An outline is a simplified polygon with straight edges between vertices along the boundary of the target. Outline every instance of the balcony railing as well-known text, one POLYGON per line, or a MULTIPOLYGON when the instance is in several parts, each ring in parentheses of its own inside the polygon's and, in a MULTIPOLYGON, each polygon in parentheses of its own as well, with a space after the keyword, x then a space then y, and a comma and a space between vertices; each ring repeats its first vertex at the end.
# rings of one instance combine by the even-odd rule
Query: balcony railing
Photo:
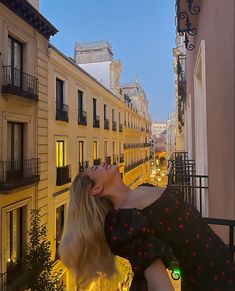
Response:
POLYGON ((87 112, 85 111, 83 111, 79 113, 78 116, 78 124, 83 125, 87 125, 87 112))
POLYGON ((123 132, 123 127, 121 123, 119 123, 119 132, 123 132))
POLYGON ((120 154, 120 155, 119 159, 120 163, 124 163, 124 154, 120 154))
POLYGON ((93 165, 100 165, 101 161, 101 159, 99 157, 98 159, 94 159, 93 161, 93 165))
POLYGON ((84 162, 79 162, 78 165, 79 172, 82 172, 89 167, 89 162, 87 161, 82 161, 84 162))
POLYGON ((94 115, 93 122, 93 127, 96 128, 100 128, 100 117, 96 115, 95 117, 94 115))
POLYGON ((113 163, 115 166, 118 162, 118 156, 114 154, 113 157, 113 163))
POLYGON ((133 169, 139 166, 145 162, 143 161, 145 160, 141 159, 140 160, 133 162, 125 166, 124 171, 125 173, 128 172, 133 169))
POLYGON ((107 156, 106 158, 105 156, 105 160, 108 165, 111 165, 111 156, 107 156))
POLYGON ((117 122, 116 121, 112 121, 112 129, 113 131, 117 131, 117 122))
MULTIPOLYGON (((203 209, 203 201, 204 197, 208 195, 208 175, 196 175, 195 166, 194 160, 188 160, 188 156, 187 152, 175 152, 169 161, 168 172, 168 187, 178 188, 182 194, 184 200, 197 208, 202 215, 203 209)), ((234 236, 235 220, 212 218, 204 217, 204 218, 208 224, 224 226, 228 227, 229 233, 229 242, 228 244, 231 251, 233 254, 235 251, 234 240, 234 236)))
POLYGON ((71 182, 71 165, 65 165, 67 166, 57 167, 57 174, 56 185, 59 186, 66 184, 71 182))
POLYGON ((68 105, 64 104, 60 102, 56 101, 56 120, 59 120, 68 122, 68 105))
POLYGON ((3 81, 2 92, 4 93, 8 93, 13 94, 37 101, 38 99, 38 79, 18 69, 11 66, 3 66, 3 81))
POLYGON ((33 184, 38 182, 40 178, 39 173, 39 159, 35 158, 34 159, 30 159, 19 161, 0 161, 0 191, 8 191, 19 187, 33 184))
POLYGON ((22 262, 22 260, 17 261, 19 262, 13 263, 9 263, 8 267, 7 265, 7 270, 5 273, 1 273, 0 276, 0 290, 3 291, 9 291, 14 289, 11 289, 11 284, 22 272, 23 267, 22 262))
POLYGON ((109 119, 104 119, 104 129, 109 130, 109 119))

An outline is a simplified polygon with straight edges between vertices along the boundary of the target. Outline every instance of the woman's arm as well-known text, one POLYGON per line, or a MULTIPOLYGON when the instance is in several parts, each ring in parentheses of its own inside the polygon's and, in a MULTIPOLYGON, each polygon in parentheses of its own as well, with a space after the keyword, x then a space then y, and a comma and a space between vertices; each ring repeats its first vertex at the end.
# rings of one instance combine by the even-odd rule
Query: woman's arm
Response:
POLYGON ((152 264, 148 266, 144 272, 145 278, 147 282, 148 286, 148 291, 174 291, 174 287, 172 286, 171 282, 167 273, 164 265, 160 259, 156 259, 152 264))

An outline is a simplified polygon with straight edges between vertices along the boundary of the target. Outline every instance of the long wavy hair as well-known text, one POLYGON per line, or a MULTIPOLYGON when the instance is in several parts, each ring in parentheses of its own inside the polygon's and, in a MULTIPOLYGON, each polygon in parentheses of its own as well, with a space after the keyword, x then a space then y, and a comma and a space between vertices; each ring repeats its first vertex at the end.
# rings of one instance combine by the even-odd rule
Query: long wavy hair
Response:
POLYGON ((96 184, 88 175, 82 174, 77 175, 72 183, 70 190, 70 198, 67 218, 59 248, 59 255, 64 265, 76 275, 76 281, 78 286, 84 286, 97 277, 101 273, 110 276, 115 273, 115 262, 114 257, 111 253, 105 238, 104 229, 104 222, 106 214, 111 208, 111 204, 107 199, 91 195, 91 188, 96 184))

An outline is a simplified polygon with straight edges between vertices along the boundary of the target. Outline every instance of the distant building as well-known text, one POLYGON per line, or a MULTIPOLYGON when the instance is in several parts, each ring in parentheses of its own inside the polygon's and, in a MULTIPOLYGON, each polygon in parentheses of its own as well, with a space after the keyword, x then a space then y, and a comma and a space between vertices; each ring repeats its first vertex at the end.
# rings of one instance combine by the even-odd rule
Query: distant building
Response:
POLYGON ((81 43, 76 42, 75 49, 75 53, 74 57, 76 63, 90 74, 95 78, 103 85, 108 89, 112 91, 115 95, 120 96, 120 76, 122 67, 120 60, 113 60, 113 56, 112 49, 111 45, 106 41, 101 41, 81 43))
POLYGON ((153 122, 151 126, 151 130, 152 136, 151 134, 152 140, 152 141, 154 149, 155 152, 166 151, 166 122, 153 122))
POLYGON ((171 156, 174 151, 175 153, 176 147, 176 121, 175 112, 172 112, 168 118, 167 123, 166 134, 167 132, 166 142, 166 146, 167 158, 168 160, 171 156))

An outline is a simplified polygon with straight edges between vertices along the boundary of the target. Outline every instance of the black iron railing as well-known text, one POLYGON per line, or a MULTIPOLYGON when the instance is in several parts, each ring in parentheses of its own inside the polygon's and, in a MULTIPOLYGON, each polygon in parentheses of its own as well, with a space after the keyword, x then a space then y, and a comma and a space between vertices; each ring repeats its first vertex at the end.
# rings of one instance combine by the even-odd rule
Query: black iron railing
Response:
POLYGON ((104 129, 109 130, 109 119, 104 119, 104 129))
POLYGON ((107 156, 106 158, 105 156, 105 162, 109 165, 111 165, 111 156, 107 156))
MULTIPOLYGON (((203 202, 204 198, 208 196, 208 175, 197 175, 196 173, 194 160, 188 160, 188 152, 175 152, 172 156, 169 161, 168 170, 168 187, 177 188, 182 194, 184 200, 197 208, 202 215, 203 206, 203 202)), ((215 225, 226 226, 229 231, 229 242, 228 244, 231 251, 233 254, 235 251, 234 240, 234 236, 235 220, 224 219, 216 218, 212 218, 204 217, 204 218, 208 224, 215 225)))
POLYGON ((65 165, 67 166, 57 167, 57 174, 56 185, 59 186, 66 184, 71 182, 71 165, 65 165))
POLYGON ((87 112, 85 111, 83 111, 79 113, 78 116, 78 124, 83 125, 87 125, 87 112))
POLYGON ((7 270, 6 272, 0 274, 0 290, 3 291, 9 291, 14 289, 11 289, 11 284, 22 272, 23 267, 21 258, 20 260, 19 260, 15 263, 12 262, 8 263, 7 270))
POLYGON ((101 159, 99 157, 98 159, 94 159, 93 161, 93 165, 100 165, 101 161, 101 159))
POLYGON ((37 101, 38 99, 38 79, 18 69, 11 66, 3 66, 3 81, 2 92, 4 93, 8 93, 13 94, 37 101))
POLYGON ((119 123, 119 132, 123 132, 123 127, 121 123, 119 123))
POLYGON ((68 105, 62 103, 58 101, 56 101, 56 120, 59 120, 68 122, 69 118, 68 120, 68 105))
POLYGON ((120 154, 120 155, 119 159, 120 163, 124 163, 124 154, 120 154))
POLYGON ((117 122, 116 121, 112 121, 112 129, 113 131, 117 131, 117 122))
POLYGON ((79 162, 78 165, 79 172, 82 172, 89 167, 89 162, 87 161, 82 161, 84 162, 79 162))
POLYGON ((6 191, 17 188, 23 186, 30 185, 38 182, 40 178, 39 173, 39 159, 35 158, 33 159, 22 160, 16 161, 0 161, 0 190, 2 191, 6 191))
POLYGON ((100 128, 100 118, 97 114, 95 117, 94 115, 93 122, 93 127, 96 128, 100 128))
POLYGON ((126 173, 139 166, 145 162, 143 161, 145 160, 141 159, 140 160, 133 162, 125 166, 124 171, 126 173))

